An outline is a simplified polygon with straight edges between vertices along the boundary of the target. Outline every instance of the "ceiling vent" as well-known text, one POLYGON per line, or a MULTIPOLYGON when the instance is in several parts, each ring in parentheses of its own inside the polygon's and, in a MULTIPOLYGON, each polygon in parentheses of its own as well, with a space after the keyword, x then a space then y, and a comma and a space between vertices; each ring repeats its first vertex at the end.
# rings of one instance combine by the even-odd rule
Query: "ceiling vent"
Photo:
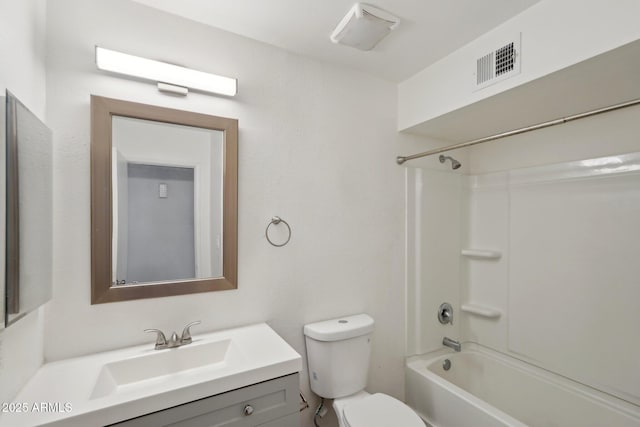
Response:
POLYGON ((342 44, 366 51, 373 49, 380 41, 399 25, 399 19, 387 12, 370 5, 361 3, 356 3, 350 10, 337 26, 330 37, 332 42, 342 44))
POLYGON ((521 45, 521 36, 519 34, 511 40, 506 42, 496 49, 476 58, 475 86, 475 90, 479 90, 498 82, 514 76, 520 73, 521 45))

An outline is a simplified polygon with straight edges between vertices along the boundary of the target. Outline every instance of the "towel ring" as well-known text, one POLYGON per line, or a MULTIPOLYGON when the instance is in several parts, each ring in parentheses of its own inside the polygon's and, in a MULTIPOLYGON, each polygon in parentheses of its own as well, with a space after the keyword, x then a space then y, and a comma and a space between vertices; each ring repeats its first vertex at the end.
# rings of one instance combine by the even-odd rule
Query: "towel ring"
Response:
POLYGON ((286 245, 290 241, 292 232, 290 227, 288 223, 284 220, 277 216, 273 216, 265 231, 265 236, 268 242, 272 245, 276 247, 281 247, 286 245), (285 242, 280 244, 275 243, 270 239, 269 234, 269 228, 273 225, 277 225, 281 223, 283 223, 287 227, 288 231, 288 236, 285 242))

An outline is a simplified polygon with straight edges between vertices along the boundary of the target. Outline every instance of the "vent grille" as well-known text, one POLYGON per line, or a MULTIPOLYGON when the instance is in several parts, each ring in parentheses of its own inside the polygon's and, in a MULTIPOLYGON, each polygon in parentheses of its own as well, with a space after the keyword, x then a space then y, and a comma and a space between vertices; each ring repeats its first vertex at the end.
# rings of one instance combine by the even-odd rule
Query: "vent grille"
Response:
POLYGON ((494 53, 492 52, 477 60, 477 73, 476 73, 478 85, 482 84, 494 78, 494 66, 494 53))
POLYGON ((475 80, 476 90, 478 90, 520 73, 520 34, 500 47, 476 59, 476 65, 475 80))
POLYGON ((512 42, 496 51, 495 73, 497 77, 503 74, 514 70, 515 62, 515 52, 514 43, 512 42))

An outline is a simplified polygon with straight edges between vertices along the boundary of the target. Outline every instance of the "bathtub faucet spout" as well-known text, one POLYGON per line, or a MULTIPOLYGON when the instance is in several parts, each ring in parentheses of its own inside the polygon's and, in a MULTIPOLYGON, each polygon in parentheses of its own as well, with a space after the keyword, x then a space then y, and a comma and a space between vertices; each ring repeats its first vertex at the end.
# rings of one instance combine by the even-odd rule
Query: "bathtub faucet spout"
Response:
POLYGON ((447 347, 449 347, 456 351, 456 352, 460 352, 461 350, 461 345, 459 341, 453 340, 447 337, 444 337, 443 340, 442 344, 447 347))

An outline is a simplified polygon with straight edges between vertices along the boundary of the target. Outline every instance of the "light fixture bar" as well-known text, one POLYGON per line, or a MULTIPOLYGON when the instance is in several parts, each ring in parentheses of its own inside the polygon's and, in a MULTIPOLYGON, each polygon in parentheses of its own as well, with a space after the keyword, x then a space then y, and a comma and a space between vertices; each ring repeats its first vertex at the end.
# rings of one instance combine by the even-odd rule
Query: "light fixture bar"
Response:
POLYGON ((180 86, 200 91, 229 96, 235 96, 237 92, 237 80, 166 63, 139 57, 103 48, 96 46, 95 51, 97 68, 103 70, 176 86, 180 86))

